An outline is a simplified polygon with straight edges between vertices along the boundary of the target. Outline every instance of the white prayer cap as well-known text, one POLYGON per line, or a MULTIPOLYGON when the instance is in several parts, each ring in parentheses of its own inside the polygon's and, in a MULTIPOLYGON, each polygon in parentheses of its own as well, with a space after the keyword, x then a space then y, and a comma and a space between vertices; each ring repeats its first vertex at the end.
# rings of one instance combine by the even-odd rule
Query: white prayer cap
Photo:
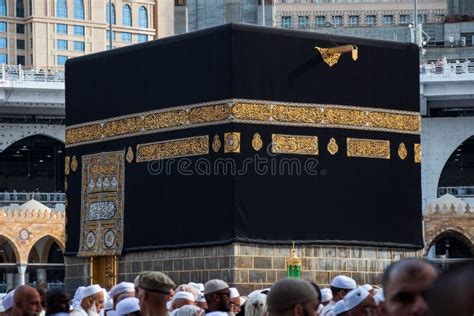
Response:
POLYGON ((120 301, 116 306, 116 311, 118 315, 126 315, 140 310, 139 301, 140 300, 134 297, 129 297, 120 301))
POLYGON ((82 299, 82 291, 86 288, 83 286, 81 286, 77 288, 73 299, 71 303, 72 307, 74 308, 80 304, 82 299))
POLYGON ((228 289, 230 290, 230 298, 235 298, 240 297, 240 295, 237 289, 233 287, 228 289))
POLYGON ((217 311, 213 311, 215 312, 211 312, 204 315, 208 316, 228 316, 229 314, 225 312, 217 311))
POLYGON ((92 296, 101 292, 103 292, 103 289, 97 284, 93 284, 83 289, 82 294, 82 299, 92 296))
POLYGON ((185 305, 173 311, 170 315, 173 316, 196 316, 200 315, 203 311, 202 309, 196 306, 192 305, 185 305))
POLYGON ((379 306, 381 302, 385 302, 384 293, 383 294, 383 289, 379 289, 379 290, 375 296, 374 295, 374 299, 375 301, 377 306, 379 306))
POLYGON ((14 304, 13 298, 15 290, 13 290, 7 294, 3 299, 2 302, 3 308, 7 311, 13 307, 13 302, 14 304))
POLYGON ((107 311, 107 316, 118 316, 117 312, 115 312, 117 311, 112 309, 107 311))
POLYGON ((205 303, 206 302, 204 294, 200 293, 197 297, 196 301, 201 303, 205 303))
POLYGON ((107 310, 112 310, 113 308, 113 301, 112 299, 108 299, 105 303, 104 306, 104 310, 109 311, 107 310))
POLYGON ((172 301, 171 300, 166 302, 166 307, 168 311, 171 311, 172 309, 172 301))
POLYGON ((200 292, 203 292, 204 290, 204 284, 202 283, 189 282, 188 285, 195 288, 200 292))
POLYGON ((110 292, 110 297, 114 298, 114 297, 123 293, 134 292, 135 290, 135 288, 134 283, 126 282, 122 282, 112 287, 112 288, 110 292))
POLYGON ((173 297, 173 301, 180 299, 183 299, 195 302, 195 298, 193 294, 189 292, 181 291, 178 292, 177 291, 173 297))
POLYGON ((204 292, 205 295, 217 292, 224 289, 229 288, 228 284, 224 281, 219 279, 211 279, 213 280, 209 280, 205 285, 204 292))
POLYGON ((363 287, 359 287, 351 291, 344 297, 344 301, 347 308, 347 311, 351 310, 361 303, 369 296, 369 292, 365 289, 363 287))
POLYGON ((321 288, 321 303, 324 303, 330 301, 333 297, 331 289, 327 288, 323 288, 322 290, 321 288))
POLYGON ((347 307, 344 300, 339 300, 334 306, 333 312, 334 310, 334 315, 339 315, 343 313, 348 311, 347 307))
POLYGON ((363 288, 370 292, 370 291, 374 289, 370 284, 366 284, 362 286, 363 288))
POLYGON ((356 288, 357 286, 356 281, 351 278, 343 275, 339 275, 332 279, 331 286, 342 289, 346 289, 351 290, 356 288))

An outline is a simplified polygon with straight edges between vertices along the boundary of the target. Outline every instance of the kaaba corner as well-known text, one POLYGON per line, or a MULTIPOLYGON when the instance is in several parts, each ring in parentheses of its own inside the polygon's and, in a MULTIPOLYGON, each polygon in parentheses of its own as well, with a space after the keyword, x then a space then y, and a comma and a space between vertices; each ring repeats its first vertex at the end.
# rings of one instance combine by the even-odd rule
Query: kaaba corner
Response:
POLYGON ((178 283, 220 278, 238 287, 249 289, 272 283, 285 275, 287 258, 291 253, 291 243, 295 241, 298 256, 302 258, 302 275, 315 279, 318 284, 328 284, 332 271, 344 271, 361 283, 377 284, 384 267, 393 260, 416 255, 423 246, 422 231, 420 166, 421 159, 420 136, 418 50, 416 45, 235 24, 226 25, 73 59, 66 63, 66 165, 67 207, 66 282, 69 289, 91 280, 107 286, 118 280, 133 280, 140 271, 153 269, 168 273, 178 283))

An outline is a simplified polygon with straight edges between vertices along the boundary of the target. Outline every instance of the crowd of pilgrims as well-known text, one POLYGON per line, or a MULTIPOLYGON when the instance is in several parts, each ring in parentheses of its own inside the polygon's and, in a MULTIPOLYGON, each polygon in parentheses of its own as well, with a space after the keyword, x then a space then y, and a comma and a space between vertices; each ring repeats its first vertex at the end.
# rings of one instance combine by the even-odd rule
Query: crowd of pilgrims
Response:
POLYGON ((204 284, 191 282, 177 286, 166 274, 157 271, 143 272, 135 278, 134 283, 122 282, 114 286, 108 292, 97 284, 78 287, 72 300, 64 289, 54 288, 48 290, 36 289, 27 285, 20 286, 6 295, 0 305, 1 316, 140 316, 290 316, 343 315, 347 316, 380 315, 394 316, 399 315, 474 315, 474 262, 460 265, 441 275, 429 262, 421 259, 404 259, 390 265, 385 271, 381 281, 382 287, 356 284, 355 279, 340 274, 331 280, 330 287, 321 289, 316 283, 302 279, 289 278, 280 280, 268 288, 256 290, 242 296, 237 289, 229 286, 225 281, 217 279, 210 280, 204 284))

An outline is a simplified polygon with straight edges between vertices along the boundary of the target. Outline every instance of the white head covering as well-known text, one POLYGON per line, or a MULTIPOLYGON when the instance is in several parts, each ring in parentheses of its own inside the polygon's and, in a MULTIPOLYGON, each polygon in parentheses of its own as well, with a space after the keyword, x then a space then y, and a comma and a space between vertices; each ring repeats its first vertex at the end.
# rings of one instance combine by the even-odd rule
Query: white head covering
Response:
POLYGON ((351 278, 343 275, 338 275, 332 280, 331 285, 332 286, 337 288, 344 289, 352 290, 356 288, 358 286, 357 285, 354 279, 351 278))
POLYGON ((10 292, 3 298, 2 303, 3 307, 5 310, 6 311, 12 308, 13 306, 13 298, 15 290, 13 290, 10 292))
POLYGON ((216 311, 208 313, 207 312, 206 316, 228 316, 228 313, 219 311, 216 311))
POLYGON ((233 287, 231 287, 230 289, 229 287, 230 293, 230 298, 235 298, 240 297, 240 295, 237 289, 233 287))
POLYGON ((327 288, 323 288, 322 290, 321 288, 321 302, 324 303, 330 301, 333 297, 331 289, 327 288))
POLYGON ((340 315, 340 314, 348 311, 347 307, 344 301, 345 300, 339 300, 334 306, 333 312, 334 310, 334 315, 340 315))
POLYGON ((205 303, 206 303, 205 297, 204 294, 201 293, 197 296, 196 301, 196 302, 205 303))
POLYGON ((374 289, 370 284, 366 284, 362 286, 362 287, 368 291, 370 291, 374 289))
POLYGON ((384 293, 383 294, 383 289, 379 289, 379 290, 375 296, 374 295, 374 299, 375 301, 377 306, 379 306, 381 302, 385 302, 384 293))
POLYGON ((183 299, 195 302, 195 298, 193 294, 189 292, 181 291, 178 292, 177 291, 173 297, 173 301, 180 299, 183 299))
POLYGON ((113 308, 113 301, 112 299, 108 299, 105 303, 104 306, 104 310, 109 311, 107 310, 112 310, 113 308))
POLYGON ((116 306, 116 311, 118 315, 126 315, 140 310, 139 301, 140 300, 134 297, 129 297, 120 301, 116 306))
POLYGON ((368 291, 362 287, 359 287, 351 291, 344 297, 344 301, 348 311, 352 310, 354 308, 361 303, 370 295, 368 291))
POLYGON ((185 305, 173 311, 170 315, 173 316, 196 316, 200 314, 202 310, 202 309, 196 306, 192 305, 185 305))
POLYGON ((245 306, 245 315, 248 316, 260 316, 266 314, 267 310, 267 295, 262 293, 256 293, 249 297, 248 301, 245 306))
POLYGON ((189 282, 188 285, 195 288, 200 292, 203 292, 204 290, 204 284, 202 283, 189 282))
POLYGON ((98 284, 95 284, 91 285, 82 290, 82 297, 81 302, 82 300, 83 299, 89 297, 104 291, 98 284))
POLYGON ((74 308, 80 305, 82 298, 82 291, 86 288, 83 286, 79 286, 76 291, 73 299, 71 303, 72 307, 74 308))
POLYGON ((123 293, 135 292, 135 288, 134 283, 126 282, 122 282, 112 287, 112 288, 110 291, 110 297, 114 298, 114 297, 123 293))

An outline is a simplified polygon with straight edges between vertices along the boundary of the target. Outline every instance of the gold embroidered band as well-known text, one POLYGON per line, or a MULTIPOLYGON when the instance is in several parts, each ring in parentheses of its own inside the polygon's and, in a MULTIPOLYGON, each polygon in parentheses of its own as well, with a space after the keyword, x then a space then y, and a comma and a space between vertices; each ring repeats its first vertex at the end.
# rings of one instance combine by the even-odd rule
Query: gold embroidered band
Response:
POLYGON ((209 135, 201 136, 187 138, 170 140, 152 143, 137 145, 136 156, 136 162, 144 162, 165 159, 201 155, 209 154, 209 135))
POLYGON ((71 147, 91 143, 106 141, 119 138, 214 124, 222 124, 230 122, 260 124, 354 129, 380 131, 418 135, 420 131, 420 118, 419 113, 415 112, 388 110, 350 106, 314 104, 304 104, 247 100, 234 99, 179 107, 136 114, 70 126, 66 129, 66 147, 71 147))
POLYGON ((380 158, 381 159, 390 159, 390 141, 386 140, 361 139, 353 138, 347 138, 347 156, 350 157, 380 158))
POLYGON ((292 135, 272 134, 272 153, 296 154, 309 155, 319 155, 318 142, 318 136, 306 136, 292 135))

